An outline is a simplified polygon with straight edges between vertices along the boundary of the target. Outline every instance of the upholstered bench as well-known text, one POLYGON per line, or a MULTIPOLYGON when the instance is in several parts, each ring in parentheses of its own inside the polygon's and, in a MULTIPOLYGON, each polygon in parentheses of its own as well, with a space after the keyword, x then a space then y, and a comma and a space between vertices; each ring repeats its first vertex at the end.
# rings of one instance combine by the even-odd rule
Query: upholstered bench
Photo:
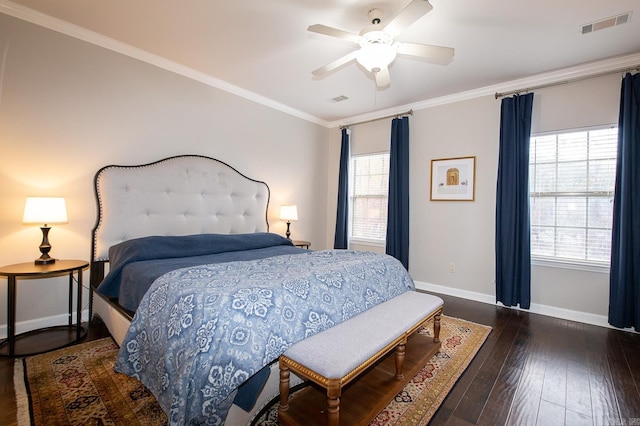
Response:
POLYGON ((343 387, 353 380, 395 348, 395 379, 403 379, 403 365, 407 338, 432 318, 434 319, 433 342, 439 342, 440 318, 444 303, 439 297, 413 291, 409 291, 374 307, 341 323, 293 345, 279 358, 280 374, 280 395, 279 416, 281 423, 288 424, 286 412, 289 408, 289 379, 291 371, 302 378, 310 380, 326 390, 326 403, 327 423, 332 426, 338 425, 340 416, 340 399, 343 387))

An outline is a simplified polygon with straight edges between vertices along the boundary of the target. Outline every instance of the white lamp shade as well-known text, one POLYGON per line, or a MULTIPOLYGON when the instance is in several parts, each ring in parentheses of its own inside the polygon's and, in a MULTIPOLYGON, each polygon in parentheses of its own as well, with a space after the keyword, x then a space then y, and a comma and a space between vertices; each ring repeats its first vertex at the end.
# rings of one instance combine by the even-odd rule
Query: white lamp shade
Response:
POLYGON ((285 206, 281 206, 280 213, 280 219, 282 220, 293 221, 297 221, 298 219, 297 206, 295 205, 289 205, 285 206))
POLYGON ((64 224, 68 222, 65 198, 61 197, 28 197, 26 200, 23 218, 23 224, 43 224, 47 225, 52 224, 64 224))

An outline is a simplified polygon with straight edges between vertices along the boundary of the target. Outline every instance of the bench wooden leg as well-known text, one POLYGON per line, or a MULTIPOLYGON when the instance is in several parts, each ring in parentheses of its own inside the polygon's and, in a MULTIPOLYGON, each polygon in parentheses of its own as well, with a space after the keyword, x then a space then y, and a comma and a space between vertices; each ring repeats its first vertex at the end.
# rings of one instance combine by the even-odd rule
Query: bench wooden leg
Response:
POLYGON ((406 339, 396 347, 395 360, 396 372, 396 376, 395 374, 396 379, 400 380, 404 378, 403 369, 404 361, 405 357, 406 339))
POLYGON ((290 371, 289 367, 281 362, 279 365, 280 369, 280 380, 279 384, 280 398, 280 403, 278 409, 280 411, 285 411, 290 407, 288 407, 290 384, 290 371))
POLYGON ((338 426, 339 424, 340 398, 341 394, 341 390, 340 379, 330 379, 327 384, 327 422, 328 426, 338 426))
POLYGON ((434 343, 436 343, 440 342, 439 336, 440 334, 441 322, 440 324, 441 317, 441 313, 439 313, 435 315, 434 320, 434 335, 433 339, 434 343))

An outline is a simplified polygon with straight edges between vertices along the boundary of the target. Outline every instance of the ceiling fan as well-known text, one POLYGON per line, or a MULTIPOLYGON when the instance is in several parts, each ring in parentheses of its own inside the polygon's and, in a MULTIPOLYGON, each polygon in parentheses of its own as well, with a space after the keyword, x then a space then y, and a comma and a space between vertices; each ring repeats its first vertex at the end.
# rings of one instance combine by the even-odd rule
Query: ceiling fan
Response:
POLYGON ((428 0, 412 0, 400 13, 385 24, 382 23, 383 10, 372 8, 368 13, 368 17, 371 24, 364 28, 360 33, 356 34, 319 24, 309 26, 308 31, 351 41, 359 45, 360 49, 350 53, 312 72, 314 76, 321 76, 350 63, 356 61, 373 75, 378 89, 385 88, 390 85, 390 76, 388 67, 395 59, 397 54, 423 58, 431 62, 444 65, 450 62, 454 55, 454 49, 447 47, 395 41, 395 38, 416 21, 430 11, 432 7, 428 0))

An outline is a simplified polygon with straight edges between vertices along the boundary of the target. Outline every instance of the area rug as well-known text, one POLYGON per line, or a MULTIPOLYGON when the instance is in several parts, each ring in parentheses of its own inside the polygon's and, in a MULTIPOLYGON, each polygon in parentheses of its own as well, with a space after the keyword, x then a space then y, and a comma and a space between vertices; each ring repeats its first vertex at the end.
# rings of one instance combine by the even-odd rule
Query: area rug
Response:
MULTIPOLYGON (((141 383, 134 379, 114 371, 115 360, 119 349, 113 340, 109 337, 26 358, 24 366, 32 425, 167 425, 167 418, 150 392, 141 383)), ((14 377, 14 383, 18 382, 18 377, 14 377)), ((20 396, 16 394, 16 399, 20 401, 20 396)))
MULTIPOLYGON (((136 380, 113 371, 118 348, 111 338, 105 338, 24 359, 24 366, 17 361, 14 380, 18 405, 18 426, 33 425, 163 425, 167 423, 167 419, 150 392, 136 380), (28 399, 28 403, 20 403, 28 399)), ((457 380, 467 367, 490 333, 490 327, 454 318, 443 316, 441 323, 441 349, 416 375, 372 423, 372 425, 424 425, 429 421, 457 380)), ((253 424, 265 426, 277 424, 277 405, 275 400, 253 424)), ((430 328, 426 327, 419 332, 430 334, 430 328)))

